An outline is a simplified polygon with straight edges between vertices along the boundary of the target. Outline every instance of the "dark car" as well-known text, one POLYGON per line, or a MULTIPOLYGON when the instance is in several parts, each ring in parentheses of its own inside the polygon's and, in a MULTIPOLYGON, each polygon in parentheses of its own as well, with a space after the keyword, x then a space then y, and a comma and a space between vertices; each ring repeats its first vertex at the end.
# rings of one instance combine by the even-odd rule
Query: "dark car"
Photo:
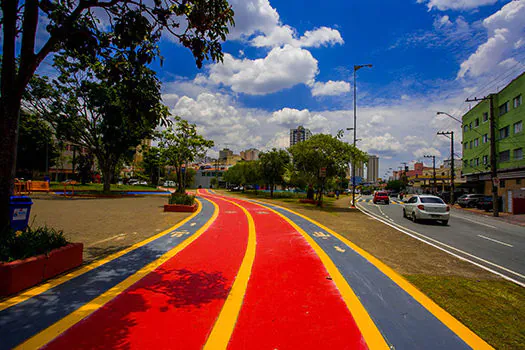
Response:
POLYGON ((389 198, 387 192, 378 191, 374 193, 373 203, 376 204, 379 202, 381 202, 385 204, 389 204, 389 198))
MULTIPOLYGON (((476 204, 476 207, 483 210, 488 211, 486 212, 493 210, 493 201, 492 196, 485 196, 479 200, 476 204)), ((502 209, 502 197, 498 197, 499 207, 500 212, 502 209)))
POLYGON ((399 195, 399 193, 395 192, 390 192, 389 195, 389 197, 397 198, 399 195))
POLYGON ((463 208, 474 208, 478 202, 478 201, 482 199, 486 196, 482 194, 465 194, 458 198, 457 203, 463 208))
POLYGON ((362 193, 364 195, 370 195, 373 193, 369 190, 363 190, 362 193))

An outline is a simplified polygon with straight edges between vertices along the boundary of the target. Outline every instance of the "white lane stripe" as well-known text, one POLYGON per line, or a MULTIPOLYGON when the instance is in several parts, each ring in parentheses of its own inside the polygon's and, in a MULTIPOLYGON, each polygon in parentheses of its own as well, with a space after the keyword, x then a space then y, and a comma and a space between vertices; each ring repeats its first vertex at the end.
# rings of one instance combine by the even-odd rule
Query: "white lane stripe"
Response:
POLYGON ((512 245, 501 241, 495 240, 497 239, 492 239, 492 238, 481 235, 479 235, 477 236, 494 242, 507 246, 511 247, 515 247, 512 245))
POLYGON ((497 227, 483 223, 467 218, 463 216, 453 215, 451 216, 458 218, 459 218, 463 220, 469 221, 475 223, 479 225, 482 225, 490 228, 497 229, 497 227))
POLYGON ((491 265, 525 279, 525 276, 504 267, 478 257, 428 237, 394 223, 390 223, 375 215, 365 209, 358 207, 361 210, 367 215, 393 228, 414 238, 449 254, 460 259, 468 262, 472 264, 497 275, 521 286, 525 288, 525 284, 495 270, 452 252, 428 241, 426 239, 433 241, 446 247, 457 251, 471 257, 491 265), (424 239, 419 237, 418 236, 424 237, 424 239))

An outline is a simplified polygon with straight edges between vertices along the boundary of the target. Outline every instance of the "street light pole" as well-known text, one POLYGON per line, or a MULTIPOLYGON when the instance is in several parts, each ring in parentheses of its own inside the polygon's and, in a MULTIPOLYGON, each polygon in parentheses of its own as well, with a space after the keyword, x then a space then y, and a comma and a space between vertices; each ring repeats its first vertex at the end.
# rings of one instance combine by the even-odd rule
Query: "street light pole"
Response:
MULTIPOLYGON (((364 65, 354 65, 353 73, 354 87, 354 129, 353 127, 354 133, 354 137, 353 141, 354 151, 356 148, 356 144, 357 140, 356 129, 357 128, 356 123, 356 71, 364 67, 372 68, 372 64, 366 64, 364 65)), ((355 173, 356 164, 355 157, 354 156, 352 167, 352 206, 355 207, 355 186, 356 188, 355 173)))
POLYGON ((433 155, 424 155, 425 158, 432 158, 433 162, 433 192, 437 191, 436 190, 436 175, 435 160, 435 156, 433 155))

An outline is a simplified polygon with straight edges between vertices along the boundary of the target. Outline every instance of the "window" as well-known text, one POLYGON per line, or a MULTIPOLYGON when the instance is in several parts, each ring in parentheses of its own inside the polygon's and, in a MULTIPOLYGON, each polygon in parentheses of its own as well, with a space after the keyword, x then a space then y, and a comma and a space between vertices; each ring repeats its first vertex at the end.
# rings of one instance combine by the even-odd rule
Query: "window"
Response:
POLYGON ((469 130, 472 130, 472 123, 473 122, 469 123, 469 130))
POLYGON ((470 149, 474 148, 473 147, 473 141, 470 141, 470 149))
POLYGON ((506 180, 501 180, 499 181, 500 187, 501 188, 505 188, 505 184, 506 186, 505 181, 506 180))
POLYGON ((513 104, 514 108, 516 108, 520 106, 522 102, 522 98, 521 93, 520 95, 514 98, 513 100, 513 104))
POLYGON ((479 127, 479 118, 476 118, 474 122, 474 127, 479 127))
POLYGON ((489 118, 488 112, 484 112, 483 115, 482 120, 484 121, 482 122, 487 122, 489 118))
POLYGON ((469 160, 464 160, 463 162, 463 166, 466 167, 468 167, 469 162, 467 161, 469 160))
POLYGON ((477 138, 475 139, 474 140, 474 147, 478 147, 479 145, 479 139, 477 138))
POLYGON ((438 198, 430 197, 421 197, 421 202, 423 203, 440 204, 445 204, 442 199, 438 198))
POLYGON ((501 116, 507 113, 509 109, 509 103, 508 101, 503 104, 499 106, 499 116, 501 116))
POLYGON ((464 149, 467 149, 468 145, 468 142, 465 142, 464 145, 464 149))
POLYGON ((489 156, 485 155, 483 157, 483 165, 487 165, 488 163, 488 157, 489 156))
POLYGON ((509 126, 506 126, 506 127, 499 129, 499 138, 502 139, 507 138, 509 135, 509 126))
POLYGON ((470 161, 470 167, 473 167, 474 165, 474 161, 472 158, 470 161))
POLYGON ((479 158, 476 158, 474 161, 474 166, 479 166, 479 158))
POLYGON ((484 134, 482 137, 482 143, 487 143, 488 141, 488 134, 484 134))
POLYGON ((510 160, 510 150, 505 150, 507 151, 500 152, 499 155, 499 161, 502 162, 506 162, 510 160))
POLYGON ((514 133, 515 134, 522 132, 523 128, 522 130, 522 121, 518 121, 520 122, 517 122, 513 125, 514 133))
POLYGON ((523 149, 521 148, 517 148, 519 149, 516 149, 512 152, 514 153, 513 157, 515 160, 519 160, 523 159, 523 149))
POLYGON ((465 125, 464 128, 464 132, 467 132, 468 130, 468 125, 465 125))

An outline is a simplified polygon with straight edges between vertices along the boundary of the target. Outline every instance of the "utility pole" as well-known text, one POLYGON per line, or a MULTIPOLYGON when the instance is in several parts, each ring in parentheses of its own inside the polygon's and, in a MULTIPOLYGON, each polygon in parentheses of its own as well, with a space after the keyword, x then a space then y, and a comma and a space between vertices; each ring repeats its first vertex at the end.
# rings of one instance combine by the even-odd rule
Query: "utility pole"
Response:
POLYGON ((424 155, 425 158, 432 158, 433 164, 433 194, 436 190, 436 175, 435 160, 435 156, 433 155, 424 155))
POLYGON ((454 205, 454 196, 455 186, 454 181, 455 177, 454 154, 454 133, 453 131, 450 131, 446 132, 439 132, 436 134, 440 135, 444 135, 448 137, 448 135, 450 135, 451 143, 451 162, 450 181, 450 204, 454 205))
POLYGON ((496 146, 495 125, 495 121, 493 101, 493 93, 485 97, 481 98, 466 99, 466 102, 475 102, 480 101, 489 100, 489 104, 490 112, 489 110, 490 130, 490 156, 491 176, 492 188, 493 210, 493 216, 498 218, 499 214, 499 206, 497 184, 496 185, 497 177, 497 169, 496 146))

